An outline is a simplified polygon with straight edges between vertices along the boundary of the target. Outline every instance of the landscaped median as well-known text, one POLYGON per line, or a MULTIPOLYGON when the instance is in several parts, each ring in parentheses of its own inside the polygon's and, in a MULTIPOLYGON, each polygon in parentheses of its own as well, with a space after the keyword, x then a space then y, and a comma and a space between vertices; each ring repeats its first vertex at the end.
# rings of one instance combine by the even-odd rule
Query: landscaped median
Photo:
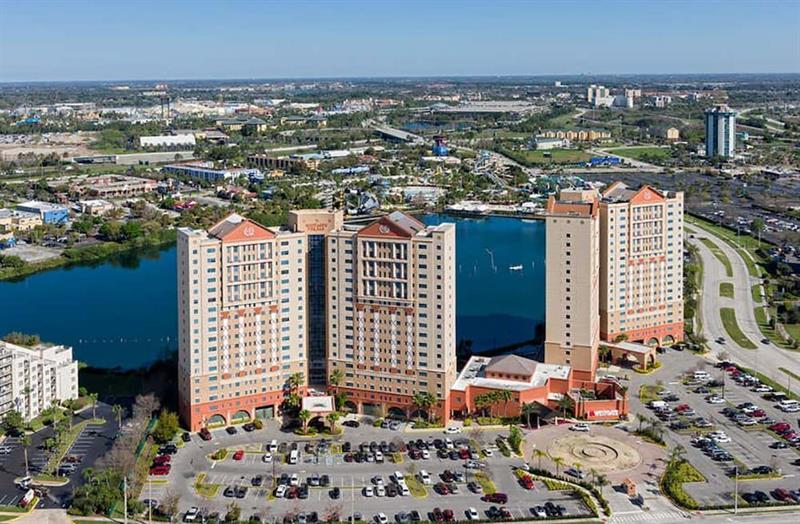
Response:
POLYGON ((530 475, 531 479, 543 481, 549 490, 570 490, 576 492, 593 515, 603 518, 603 513, 606 518, 611 516, 611 511, 608 502, 605 498, 600 490, 594 485, 584 481, 575 481, 563 476, 557 476, 546 470, 540 470, 535 468, 522 474, 530 475))
POLYGON ((724 307, 720 309, 720 314, 723 325, 729 337, 740 346, 746 349, 757 349, 757 347, 741 330, 736 319, 735 310, 732 308, 724 307))
POLYGON ((212 498, 216 496, 220 488, 220 484, 208 483, 204 482, 207 476, 206 473, 201 473, 197 475, 195 480, 194 487, 198 495, 205 498, 212 498))
POLYGON ((734 287, 733 283, 727 282, 721 282, 719 285, 719 293, 721 297, 725 297, 733 299, 734 297, 734 287))
POLYGON ((68 480, 61 477, 54 477, 52 473, 55 472, 63 458, 72 446, 84 428, 90 424, 99 425, 105 424, 105 419, 96 418, 83 421, 73 426, 61 441, 51 455, 48 461, 42 469, 44 473, 35 477, 34 480, 45 483, 52 483, 63 479, 65 484, 68 480))
POLYGON ((413 475, 408 475, 405 480, 410 493, 416 498, 427 498, 427 491, 423 484, 413 475))
POLYGON ((732 265, 729 259, 725 253, 710 239, 706 238, 700 238, 700 240, 714 255, 723 265, 725 269, 727 277, 731 278, 733 275, 732 265))
POLYGON ((679 506, 688 509, 698 509, 699 505, 691 496, 684 491, 683 484, 690 482, 705 482, 706 478, 690 463, 686 460, 672 460, 668 464, 666 469, 660 481, 660 487, 663 493, 679 506))

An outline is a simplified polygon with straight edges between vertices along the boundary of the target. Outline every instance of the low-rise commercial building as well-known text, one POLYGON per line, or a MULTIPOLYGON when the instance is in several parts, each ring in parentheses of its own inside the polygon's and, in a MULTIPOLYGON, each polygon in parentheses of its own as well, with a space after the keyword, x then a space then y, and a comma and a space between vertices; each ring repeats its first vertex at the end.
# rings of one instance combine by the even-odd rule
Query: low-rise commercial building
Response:
POLYGON ((72 189, 81 194, 86 194, 104 199, 109 198, 121 198, 137 196, 155 191, 158 186, 158 182, 152 179, 122 175, 104 175, 96 177, 88 178, 78 183, 73 185, 72 189))
POLYGON ((185 134, 168 135, 150 136, 140 136, 140 146, 144 148, 152 148, 163 147, 167 148, 180 147, 194 147, 196 144, 195 135, 190 133, 185 134))
POLYGON ((566 139, 573 142, 584 142, 602 140, 607 140, 611 138, 611 133, 605 130, 589 129, 574 129, 572 130, 545 130, 540 133, 539 137, 544 138, 551 138, 566 139))
POLYGON ((30 212, 10 209, 0 209, 0 231, 4 230, 14 232, 21 232, 28 231, 38 226, 43 224, 43 220, 39 214, 30 212))
POLYGON ((67 221, 69 215, 69 211, 67 207, 49 202, 33 201, 17 204, 16 209, 19 211, 38 214, 44 224, 61 224, 67 221))
POLYGON ((305 158, 293 155, 276 157, 265 155, 252 155, 247 157, 247 161, 248 165, 262 169, 289 171, 294 171, 300 169, 305 169, 314 170, 319 168, 320 160, 316 158, 305 158))
POLYGON ((68 399, 78 398, 78 363, 72 358, 72 348, 65 346, 50 346, 42 345, 32 348, 23 347, 0 341, 0 418, 11 408, 20 412, 26 421, 39 416, 43 410, 68 399))
POLYGON ((193 162, 182 164, 171 164, 163 167, 163 172, 169 174, 187 176, 194 179, 214 183, 233 180, 241 176, 248 177, 262 174, 257 169, 237 168, 217 169, 212 162, 193 162))
POLYGON ((90 200, 83 200, 78 202, 80 212, 94 216, 101 216, 114 208, 113 204, 105 200, 99 199, 94 199, 90 200))

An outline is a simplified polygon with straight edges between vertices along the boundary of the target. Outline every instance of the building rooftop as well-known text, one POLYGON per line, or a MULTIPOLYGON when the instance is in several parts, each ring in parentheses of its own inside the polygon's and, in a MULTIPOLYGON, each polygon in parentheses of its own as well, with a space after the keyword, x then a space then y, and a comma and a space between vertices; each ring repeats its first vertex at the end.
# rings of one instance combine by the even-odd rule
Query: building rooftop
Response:
MULTIPOLYGON (((474 386, 492 389, 505 389, 519 391, 544 386, 550 378, 567 380, 571 370, 570 366, 540 363, 535 361, 514 355, 491 358, 487 357, 473 356, 462 370, 451 389, 458 391, 465 391, 468 386, 474 386), (496 372, 514 363, 519 364, 524 361, 525 373, 530 375, 530 381, 526 382, 493 378, 486 378, 486 370, 494 364, 497 368, 488 370, 496 372), (507 359, 508 356, 513 356, 513 359, 507 359)), ((517 368, 507 371, 511 373, 519 373, 521 369, 517 368)))
POLYGON ((42 211, 51 211, 62 210, 67 209, 61 205, 48 202, 36 201, 28 201, 23 203, 17 204, 17 208, 29 208, 36 209, 42 211))
POLYGON ((588 218, 597 216, 599 206, 597 200, 586 202, 582 201, 562 200, 556 200, 554 196, 550 196, 547 203, 546 212, 550 215, 556 215, 580 217, 588 218))

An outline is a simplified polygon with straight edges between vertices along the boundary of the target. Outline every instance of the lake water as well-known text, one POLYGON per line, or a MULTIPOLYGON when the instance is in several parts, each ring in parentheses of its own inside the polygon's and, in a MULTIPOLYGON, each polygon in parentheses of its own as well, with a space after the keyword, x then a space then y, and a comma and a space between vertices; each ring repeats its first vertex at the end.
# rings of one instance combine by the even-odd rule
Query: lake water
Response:
MULTIPOLYGON (((93 366, 133 368, 152 362, 166 351, 177 349, 176 272, 176 248, 124 256, 93 266, 78 266, 39 273, 17 282, 0 281, 0 334, 16 331, 39 334, 43 340, 73 346, 76 358, 93 366)), ((516 343, 533 338, 537 324, 544 321, 544 223, 497 217, 478 219, 459 218, 442 215, 427 215, 422 217, 428 225, 452 220, 457 226, 457 335, 459 339, 471 339, 473 351, 516 343)))

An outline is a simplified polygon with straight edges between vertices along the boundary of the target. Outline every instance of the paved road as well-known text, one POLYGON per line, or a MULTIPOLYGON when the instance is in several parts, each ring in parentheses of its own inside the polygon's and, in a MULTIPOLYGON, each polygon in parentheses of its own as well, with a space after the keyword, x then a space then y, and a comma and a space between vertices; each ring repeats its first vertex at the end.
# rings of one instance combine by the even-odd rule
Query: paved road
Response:
POLYGON ((800 375, 800 353, 787 351, 770 344, 766 345, 759 342, 763 337, 756 322, 751 287, 759 281, 750 277, 745 263, 740 254, 722 239, 696 227, 689 227, 695 238, 688 241, 698 247, 703 264, 703 290, 701 300, 701 312, 703 324, 703 333, 708 341, 708 345, 716 355, 726 350, 737 361, 783 383, 787 377, 777 369, 783 367, 800 375), (753 350, 743 348, 730 339, 722 323, 719 311, 719 307, 734 307, 738 324, 742 331, 759 349, 753 350), (704 243, 698 240, 705 237, 713 241, 731 262, 733 277, 728 277, 723 265, 704 243), (734 300, 719 296, 719 282, 730 282, 734 284, 734 300), (720 336, 726 340, 726 344, 719 344, 714 340, 720 336))

